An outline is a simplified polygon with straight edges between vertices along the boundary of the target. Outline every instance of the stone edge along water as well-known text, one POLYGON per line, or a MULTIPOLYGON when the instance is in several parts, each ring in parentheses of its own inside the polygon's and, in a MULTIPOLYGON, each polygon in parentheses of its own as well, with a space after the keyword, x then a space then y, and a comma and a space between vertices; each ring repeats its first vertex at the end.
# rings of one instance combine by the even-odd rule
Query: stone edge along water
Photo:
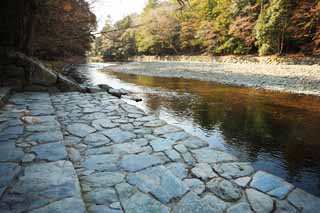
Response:
POLYGON ((239 161, 236 157, 212 147, 208 147, 208 143, 185 132, 180 128, 170 125, 153 115, 148 115, 136 107, 106 93, 87 94, 83 93, 61 93, 49 95, 48 93, 27 92, 13 94, 5 107, 0 110, 0 212, 130 212, 280 212, 317 212, 320 207, 320 199, 298 188, 278 177, 262 171, 255 171, 250 163, 239 161))

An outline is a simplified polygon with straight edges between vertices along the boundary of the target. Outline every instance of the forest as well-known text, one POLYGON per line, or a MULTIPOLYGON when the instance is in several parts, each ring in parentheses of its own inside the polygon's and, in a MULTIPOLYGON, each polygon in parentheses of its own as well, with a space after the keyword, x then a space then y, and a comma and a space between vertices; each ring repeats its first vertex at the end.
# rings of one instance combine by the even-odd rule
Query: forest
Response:
POLYGON ((90 48, 94 37, 92 33, 96 28, 96 16, 91 12, 89 3, 85 0, 48 0, 44 1, 40 0, 25 1, 17 0, 6 0, 1 1, 0 14, 1 19, 0 28, 0 39, 1 55, 5 54, 6 51, 11 50, 17 51, 43 60, 50 60, 63 61, 67 58, 76 56, 85 57, 86 53, 90 48))
POLYGON ((320 0, 189 0, 183 7, 176 0, 170 1, 149 0, 146 6, 141 14, 132 14, 115 23, 107 21, 100 35, 95 40, 91 55, 102 55, 106 58, 116 60, 125 59, 130 56, 139 55, 226 55, 230 54, 239 55, 251 54, 264 55, 280 55, 287 54, 320 55, 320 0))

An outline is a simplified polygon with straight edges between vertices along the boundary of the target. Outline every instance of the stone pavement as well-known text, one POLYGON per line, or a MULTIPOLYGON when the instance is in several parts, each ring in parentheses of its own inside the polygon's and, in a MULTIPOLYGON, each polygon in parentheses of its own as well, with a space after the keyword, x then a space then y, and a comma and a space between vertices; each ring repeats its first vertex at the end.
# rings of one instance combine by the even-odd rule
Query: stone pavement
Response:
POLYGON ((262 171, 254 171, 250 163, 242 162, 232 155, 208 146, 206 142, 185 132, 180 128, 167 124, 153 115, 149 115, 117 98, 105 93, 63 93, 50 95, 46 93, 26 93, 13 94, 8 103, 0 112, 0 212, 85 212, 108 213, 133 212, 141 213, 146 212, 176 213, 203 212, 317 212, 320 207, 320 199, 299 189, 277 177, 262 171))

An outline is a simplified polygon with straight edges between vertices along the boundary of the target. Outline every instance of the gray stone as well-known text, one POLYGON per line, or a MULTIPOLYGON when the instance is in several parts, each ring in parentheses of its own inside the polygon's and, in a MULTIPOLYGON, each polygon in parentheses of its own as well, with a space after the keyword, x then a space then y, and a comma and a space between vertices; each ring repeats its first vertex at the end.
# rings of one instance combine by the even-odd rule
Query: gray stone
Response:
POLYGON ((85 177, 84 180, 92 187, 97 187, 101 188, 113 186, 122 182, 125 180, 125 174, 120 172, 98 172, 100 173, 96 173, 90 174, 91 175, 85 177))
POLYGON ((65 145, 73 145, 71 146, 81 143, 81 138, 74 136, 67 136, 63 139, 65 140, 63 141, 65 145))
POLYGON ((267 195, 253 189, 247 189, 246 192, 248 199, 249 202, 254 211, 264 213, 269 213, 273 210, 273 206, 274 204, 272 198, 267 195))
POLYGON ((112 209, 105 205, 91 205, 88 209, 90 213, 123 213, 121 212, 123 211, 119 210, 112 209))
POLYGON ((182 129, 178 127, 171 125, 167 124, 167 125, 160 127, 154 129, 154 134, 157 135, 164 135, 168 133, 177 132, 181 131, 182 129))
POLYGON ((172 161, 176 161, 181 159, 181 157, 179 153, 177 151, 173 150, 169 150, 165 151, 166 154, 172 161))
POLYGON ((67 158, 67 153, 65 147, 62 143, 58 142, 55 143, 41 144, 33 147, 32 150, 35 154, 36 152, 37 159, 42 160, 54 161, 61 160, 66 160, 67 158))
POLYGON ((125 155, 132 154, 137 154, 143 152, 150 152, 152 151, 151 147, 147 146, 144 146, 149 142, 145 141, 142 141, 144 142, 132 142, 120 144, 116 144, 109 146, 112 151, 112 153, 117 154, 125 155))
POLYGON ((190 153, 191 152, 185 152, 187 153, 183 153, 182 156, 182 157, 187 164, 191 166, 195 164, 195 160, 194 159, 190 153))
POLYGON ((194 149, 208 146, 208 143, 205 141, 197 137, 193 136, 190 137, 185 140, 181 141, 182 144, 189 148, 194 149))
POLYGON ((67 126, 67 131, 76 136, 80 137, 84 137, 96 131, 97 130, 92 127, 86 124, 80 123, 75 123, 67 126))
POLYGON ((226 203, 218 198, 215 197, 211 195, 208 195, 201 199, 201 198, 194 193, 190 192, 182 198, 179 202, 179 203, 174 206, 173 213, 203 213, 224 212, 224 211, 227 207, 226 203))
POLYGON ((89 134, 89 135, 85 137, 84 142, 85 143, 89 145, 94 147, 98 146, 107 145, 105 144, 110 144, 110 139, 105 136, 101 133, 97 132, 99 133, 95 133, 89 134))
POLYGON ((270 174, 262 171, 258 171, 253 177, 250 186, 268 194, 275 197, 282 199, 295 187, 293 185, 287 182, 280 178, 270 174))
POLYGON ((166 133, 168 134, 163 135, 164 138, 175 141, 175 142, 180 141, 184 139, 185 139, 190 136, 189 134, 184 131, 179 131, 181 132, 166 133))
POLYGON ((121 205, 120 202, 115 202, 111 204, 110 203, 110 208, 115 209, 119 209, 120 210, 121 209, 121 205))
MULTIPOLYGON (((32 164, 24 169, 23 175, 19 176, 18 180, 2 198, 3 203, 11 204, 11 212, 22 212, 34 209, 42 208, 47 205, 48 205, 54 201, 62 200, 66 198, 81 198, 80 192, 80 188, 77 176, 72 164, 68 161, 56 161, 56 162, 32 164)), ((68 201, 64 201, 61 203, 53 204, 53 206, 48 206, 49 209, 54 209, 60 206, 68 206, 70 202, 68 201)), ((79 210, 81 210, 81 206, 79 204, 79 210)))
POLYGON ((127 201, 124 205, 124 208, 125 212, 132 213, 144 212, 161 213, 170 213, 169 208, 161 204, 161 203, 150 196, 146 194, 139 192, 138 192, 128 199, 128 203, 127 201))
POLYGON ((90 192, 85 194, 84 198, 86 201, 87 202, 93 203, 99 205, 109 205, 117 201, 118 201, 116 192, 115 191, 113 188, 101 188, 103 189, 99 189, 91 191, 90 192))
POLYGON ((54 131, 58 131, 60 130, 60 126, 58 122, 57 121, 53 121, 52 123, 39 124, 31 125, 27 125, 26 127, 26 131, 33 132, 43 132, 54 131))
POLYGON ((110 119, 106 118, 102 118, 104 119, 99 119, 92 121, 92 126, 96 128, 97 130, 101 130, 105 128, 107 129, 116 127, 117 125, 118 127, 118 124, 112 123, 110 119))
POLYGON ((174 198, 180 197, 188 191, 187 186, 179 179, 175 176, 167 169, 163 166, 158 166, 156 167, 152 167, 136 173, 130 173, 128 176, 128 183, 137 186, 140 190, 144 192, 148 192, 152 194, 163 203, 167 203, 174 198))
POLYGON ((146 115, 148 116, 144 116, 136 119, 136 121, 147 122, 159 119, 154 115, 146 115))
POLYGON ((82 164, 87 170, 96 171, 113 171, 118 170, 119 166, 118 167, 120 156, 118 155, 108 154, 110 155, 95 155, 87 156, 83 163, 82 164))
POLYGON ((191 169, 192 174, 198 178, 201 178, 203 180, 207 180, 218 176, 212 169, 210 165, 206 163, 198 163, 200 164, 196 164, 194 168, 191 169))
POLYGON ((21 168, 18 164, 12 163, 0 163, 0 197, 1 197, 3 192, 5 191, 7 187, 19 172, 20 172, 21 168))
POLYGON ((241 177, 243 178, 239 178, 233 181, 235 182, 235 183, 242 187, 246 187, 250 181, 251 179, 251 177, 241 177))
POLYGON ((227 213, 253 213, 253 211, 251 209, 250 205, 246 202, 242 202, 238 203, 234 205, 227 209, 227 213))
POLYGON ((81 119, 89 121, 100 119, 105 118, 106 116, 104 113, 100 112, 94 112, 96 113, 86 114, 83 116, 81 116, 81 119))
POLYGON ((162 165, 163 164, 170 162, 172 161, 162 152, 157 152, 151 155, 159 159, 160 159, 162 165))
POLYGON ((185 183, 188 188, 189 186, 190 191, 195 193, 198 194, 202 194, 200 193, 204 192, 205 188, 205 184, 201 181, 198 179, 185 179, 183 182, 185 183))
POLYGON ((238 162, 234 162, 230 163, 214 164, 213 165, 214 170, 222 176, 228 179, 233 179, 246 176, 251 176, 249 175, 253 174, 254 170, 250 163, 238 162))
POLYGON ((112 153, 112 149, 108 146, 105 146, 101 147, 96 147, 87 149, 85 152, 86 155, 97 155, 108 154, 112 153))
POLYGON ((79 162, 81 160, 81 156, 78 150, 73 148, 71 148, 67 151, 69 151, 69 157, 72 162, 79 162))
POLYGON ((121 130, 120 128, 114 128, 112 129, 105 130, 104 129, 103 134, 108 137, 115 143, 123 143, 127 141, 136 137, 135 134, 128 131, 121 130))
POLYGON ((84 213, 86 212, 84 203, 83 203, 82 199, 78 198, 74 198, 70 197, 72 198, 66 198, 62 200, 59 200, 55 202, 48 204, 48 205, 41 208, 30 211, 30 213, 56 212, 71 213, 84 213))
POLYGON ((154 156, 152 156, 148 154, 140 154, 138 155, 128 155, 124 156, 122 160, 120 162, 120 166, 124 169, 128 171, 133 172, 141 170, 161 163, 160 159, 154 156))
POLYGON ((206 184, 206 186, 209 190, 220 198, 227 201, 235 201, 240 199, 242 195, 242 189, 236 184, 232 182, 219 177, 211 180, 206 184))
POLYGON ((282 200, 276 200, 276 208, 274 212, 277 213, 298 213, 298 210, 287 202, 288 201, 282 200))
POLYGON ((4 142, 0 143, 0 162, 11 161, 19 161, 24 157, 24 153, 21 148, 16 147, 14 142, 10 142, 4 142))
POLYGON ((300 189, 296 189, 290 193, 287 199, 289 199, 287 200, 301 211, 310 213, 317 212, 318 212, 320 208, 320 199, 300 189))
POLYGON ((183 179, 187 177, 188 173, 188 172, 185 165, 182 163, 171 163, 167 165, 166 164, 166 168, 170 170, 172 173, 173 174, 180 179, 183 179))
POLYGON ((159 138, 157 138, 153 140, 150 143, 150 144, 155 152, 163 151, 167 150, 171 150, 173 145, 175 144, 175 142, 167 139, 159 138))
POLYGON ((116 185, 116 189, 125 212, 135 213, 136 212, 142 212, 169 213, 169 208, 165 206, 158 201, 148 195, 145 194, 140 192, 135 188, 126 183, 124 183, 116 185))
POLYGON ((232 161, 236 161, 238 159, 233 156, 222 151, 220 151, 207 147, 208 148, 203 148, 191 151, 194 155, 196 159, 199 163, 205 163, 212 164, 222 162, 232 161))
POLYGON ((51 131, 53 132, 49 132, 33 133, 25 139, 28 141, 34 141, 40 143, 45 143, 54 142, 63 141, 63 136, 61 132, 62 131, 51 131))
POLYGON ((25 154, 22 160, 22 162, 27 163, 31 162, 37 157, 33 154, 32 153, 28 154, 25 154))
POLYGON ((183 144, 177 144, 179 145, 175 145, 174 147, 177 151, 181 153, 185 153, 189 151, 188 150, 183 144))
POLYGON ((145 127, 158 127, 162 126, 166 124, 167 123, 161 120, 153 120, 151 121, 150 121, 144 124, 145 127))

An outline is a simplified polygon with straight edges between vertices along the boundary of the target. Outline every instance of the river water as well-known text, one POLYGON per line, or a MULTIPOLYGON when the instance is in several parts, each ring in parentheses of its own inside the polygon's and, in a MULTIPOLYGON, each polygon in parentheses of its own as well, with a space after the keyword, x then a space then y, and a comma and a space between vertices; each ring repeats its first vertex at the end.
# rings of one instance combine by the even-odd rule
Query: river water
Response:
POLYGON ((86 78, 86 84, 94 85, 101 84, 107 84, 115 88, 123 88, 133 92, 142 97, 143 101, 138 103, 127 100, 129 102, 148 112, 154 113, 167 122, 181 127, 191 133, 208 141, 211 146, 233 153, 242 160, 252 162, 255 168, 266 171, 281 177, 315 195, 320 196, 320 97, 291 94, 259 90, 248 88, 225 85, 204 81, 173 78, 154 77, 110 72, 105 69, 109 64, 87 64, 77 68, 86 78))

